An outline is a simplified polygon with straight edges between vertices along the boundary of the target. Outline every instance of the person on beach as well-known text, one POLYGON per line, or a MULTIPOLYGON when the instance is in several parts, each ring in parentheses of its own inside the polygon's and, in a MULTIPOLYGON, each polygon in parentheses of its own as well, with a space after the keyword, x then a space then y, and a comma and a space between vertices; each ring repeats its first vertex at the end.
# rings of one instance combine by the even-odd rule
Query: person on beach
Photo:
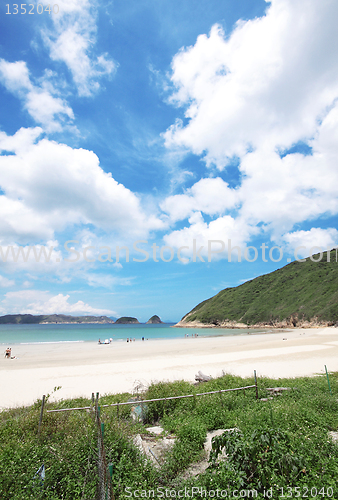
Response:
POLYGON ((5 358, 10 359, 11 357, 11 349, 12 348, 8 347, 5 352, 5 358))

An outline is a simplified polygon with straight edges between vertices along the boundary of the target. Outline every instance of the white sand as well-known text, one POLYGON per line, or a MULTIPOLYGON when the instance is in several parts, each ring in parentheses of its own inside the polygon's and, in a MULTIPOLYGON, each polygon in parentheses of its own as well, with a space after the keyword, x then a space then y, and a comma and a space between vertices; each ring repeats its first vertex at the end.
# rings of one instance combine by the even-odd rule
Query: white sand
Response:
POLYGON ((298 329, 274 333, 256 334, 246 334, 231 337, 191 338, 126 342, 114 342, 108 346, 90 342, 54 344, 26 345, 12 346, 12 355, 18 359, 10 360, 0 357, 0 408, 29 405, 44 394, 51 393, 56 386, 63 386, 55 394, 54 399, 82 396, 90 397, 92 392, 108 393, 131 392, 138 381, 146 385, 153 381, 174 380, 182 379, 193 382, 195 375, 199 370, 216 378, 224 372, 242 376, 252 376, 255 369, 258 376, 269 376, 275 378, 305 376, 325 372, 325 363, 329 371, 338 371, 338 328, 319 328, 317 329, 298 329))

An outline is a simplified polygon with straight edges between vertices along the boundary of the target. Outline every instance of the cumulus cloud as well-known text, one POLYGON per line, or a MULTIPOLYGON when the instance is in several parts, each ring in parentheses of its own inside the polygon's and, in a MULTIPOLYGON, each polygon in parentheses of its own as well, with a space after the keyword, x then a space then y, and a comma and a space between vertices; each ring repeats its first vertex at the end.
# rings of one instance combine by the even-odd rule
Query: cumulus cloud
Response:
POLYGON ((44 127, 47 132, 53 132, 62 130, 62 124, 72 122, 74 115, 72 110, 64 99, 54 96, 57 92, 52 85, 42 82, 42 85, 34 85, 31 80, 27 66, 25 61, 10 62, 0 59, 0 82, 5 86, 7 90, 20 98, 24 102, 24 107, 33 119, 44 127))
POLYGON ((166 198, 161 205, 162 210, 170 215, 171 221, 179 221, 191 216, 194 211, 200 211, 208 215, 217 215, 222 214, 225 210, 234 208, 238 200, 237 192, 233 189, 230 189, 228 184, 222 179, 218 177, 216 178, 205 178, 198 181, 182 195, 174 195, 166 198))
POLYGON ((234 250, 234 246, 240 248, 240 255, 244 252, 246 245, 251 236, 257 233, 257 229, 248 225, 245 221, 237 220, 228 215, 215 219, 209 223, 205 222, 201 213, 195 212, 189 219, 189 226, 179 230, 173 231, 165 236, 164 240, 167 245, 175 249, 182 248, 182 257, 186 258, 193 259, 197 262, 201 261, 197 253, 208 260, 208 254, 213 259, 228 258, 231 254, 235 253, 239 255, 238 249, 234 250))
POLYGON ((99 81, 102 76, 110 77, 116 71, 117 65, 106 53, 95 55, 94 50, 97 29, 96 22, 97 14, 95 4, 87 0, 62 0, 58 2, 59 8, 59 14, 52 16, 53 29, 43 31, 43 38, 50 51, 51 60, 64 62, 71 73, 80 96, 89 96, 99 90, 100 86, 99 81))
POLYGON ((213 164, 222 169, 233 155, 244 156, 249 148, 289 146, 301 139, 310 137, 315 133, 318 119, 332 103, 338 93, 338 73, 337 56, 338 36, 334 20, 338 13, 338 4, 332 0, 327 0, 318 4, 317 0, 274 0, 268 10, 266 16, 245 22, 240 21, 227 39, 221 27, 216 25, 212 28, 209 36, 201 35, 194 46, 183 49, 174 57, 172 64, 172 82, 176 89, 170 100, 178 105, 186 107, 186 117, 190 120, 186 126, 176 122, 165 134, 168 145, 184 146, 198 154, 204 154, 207 164, 213 164))
MULTIPOLYGON (((222 226, 225 217, 231 217, 234 226, 243 232, 243 242, 259 231, 276 241, 287 242, 291 251, 292 231, 296 224, 338 214, 338 171, 335 164, 338 151, 338 34, 334 20, 338 13, 338 4, 332 0, 319 3, 314 0, 274 0, 268 4, 266 16, 247 21, 239 21, 232 32, 226 37, 220 25, 213 26, 209 35, 200 35, 194 46, 182 49, 173 59, 171 79, 174 89, 170 100, 174 105, 185 108, 186 124, 178 120, 164 134, 167 147, 176 151, 181 148, 202 156, 208 169, 225 172, 234 155, 239 161, 238 171, 240 182, 236 188, 230 188, 223 179, 209 177, 200 180, 184 193, 169 197, 162 203, 162 208, 173 221, 190 218, 186 228, 167 235, 167 240, 176 239, 181 243, 184 234, 207 235, 212 225, 217 222, 222 226), (307 144, 310 154, 293 153, 288 149, 301 141, 307 144), (199 212, 213 218, 213 222, 196 224, 193 214, 199 212)), ((333 233, 317 232, 315 240, 334 241, 333 233)), ((298 236, 308 239, 306 233, 300 232, 298 236)))
POLYGON ((74 303, 69 303, 70 295, 65 295, 61 294, 53 295, 47 291, 39 291, 30 289, 22 291, 8 292, 5 294, 5 298, 1 301, 0 310, 3 314, 17 313, 38 315, 41 314, 60 314, 83 315, 117 315, 114 311, 106 309, 101 309, 93 307, 81 300, 74 303))
POLYGON ((311 230, 307 231, 302 230, 284 234, 283 239, 286 243, 288 250, 293 253, 294 253, 297 248, 297 256, 306 257, 310 255, 319 253, 320 252, 324 252, 338 246, 338 231, 334 228, 325 229, 319 228, 311 228, 311 230))
POLYGON ((39 130, 21 130, 11 137, 3 133, 0 136, 0 149, 15 154, 4 154, 0 156, 0 186, 4 193, 0 198, 0 204, 2 211, 0 226, 2 237, 7 242, 28 242, 51 239, 56 231, 60 231, 78 224, 91 224, 98 230, 128 234, 129 238, 144 237, 149 231, 163 228, 163 222, 155 216, 145 213, 137 196, 124 186, 113 179, 111 174, 103 171, 99 164, 99 159, 93 152, 83 149, 77 149, 45 139, 35 142, 39 130))

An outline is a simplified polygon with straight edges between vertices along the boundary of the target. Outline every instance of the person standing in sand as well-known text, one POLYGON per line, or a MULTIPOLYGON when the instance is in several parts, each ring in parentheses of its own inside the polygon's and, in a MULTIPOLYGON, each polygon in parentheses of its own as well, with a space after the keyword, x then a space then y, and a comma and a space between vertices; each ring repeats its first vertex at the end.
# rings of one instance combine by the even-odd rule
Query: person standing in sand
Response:
POLYGON ((12 348, 8 347, 5 352, 5 358, 10 359, 11 357, 11 349, 12 348))

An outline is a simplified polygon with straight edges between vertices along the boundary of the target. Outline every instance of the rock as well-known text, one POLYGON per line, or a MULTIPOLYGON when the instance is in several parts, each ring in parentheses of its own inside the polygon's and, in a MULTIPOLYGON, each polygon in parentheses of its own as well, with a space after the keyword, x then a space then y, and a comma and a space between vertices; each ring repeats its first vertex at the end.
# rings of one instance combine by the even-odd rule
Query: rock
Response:
POLYGON ((207 433, 207 436, 204 444, 204 448, 208 455, 208 459, 212 448, 212 441, 213 437, 222 435, 225 432, 230 429, 219 429, 207 433))
POLYGON ((282 393, 282 391, 287 391, 292 389, 288 387, 277 387, 275 388, 266 388, 267 391, 273 396, 280 396, 282 393))
MULTIPOLYGON (((198 462, 191 465, 179 478, 185 479, 189 479, 189 478, 198 476, 199 474, 203 474, 207 468, 209 464, 208 460, 209 460, 210 453, 212 448, 212 439, 216 436, 220 436, 225 432, 236 431, 240 430, 237 428, 231 428, 227 429, 220 429, 208 432, 204 445, 204 448, 206 455, 204 459, 198 462)), ((226 456, 223 452, 222 456, 223 460, 226 456)))
POLYGON ((195 380, 198 382, 206 382, 212 380, 212 377, 204 374, 200 371, 197 372, 199 373, 195 375, 195 380))
POLYGON ((152 426, 154 427, 150 427, 146 428, 147 431, 153 434, 158 435, 163 434, 161 433, 165 430, 162 427, 158 426, 152 426))
POLYGON ((163 460, 168 450, 174 445, 175 441, 175 436, 168 436, 161 439, 157 437, 143 436, 143 439, 139 433, 134 437, 133 442, 134 444, 146 458, 150 459, 156 467, 160 467, 161 463, 163 460))
POLYGON ((160 318, 159 316, 155 315, 151 317, 146 323, 147 324, 163 324, 163 323, 160 318))
POLYGON ((115 323, 116 324, 139 324, 139 320, 138 322, 137 318, 131 317, 122 317, 118 319, 117 319, 115 323))
POLYGON ((331 438, 333 442, 338 444, 338 432, 333 431, 329 431, 329 433, 328 433, 331 438))

